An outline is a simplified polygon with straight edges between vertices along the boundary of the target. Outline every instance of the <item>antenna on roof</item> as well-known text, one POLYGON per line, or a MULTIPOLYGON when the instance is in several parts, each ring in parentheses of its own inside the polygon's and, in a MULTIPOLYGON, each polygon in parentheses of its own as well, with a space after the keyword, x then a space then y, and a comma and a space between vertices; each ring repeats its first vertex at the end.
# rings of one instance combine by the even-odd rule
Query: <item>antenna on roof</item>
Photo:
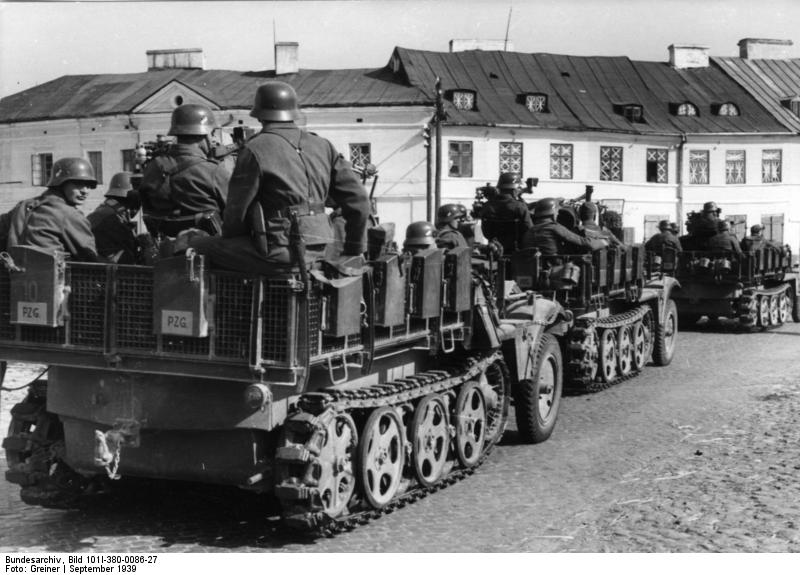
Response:
POLYGON ((504 43, 504 51, 507 51, 508 37, 510 25, 511 16, 513 8, 513 6, 510 6, 509 11, 505 36, 504 43))

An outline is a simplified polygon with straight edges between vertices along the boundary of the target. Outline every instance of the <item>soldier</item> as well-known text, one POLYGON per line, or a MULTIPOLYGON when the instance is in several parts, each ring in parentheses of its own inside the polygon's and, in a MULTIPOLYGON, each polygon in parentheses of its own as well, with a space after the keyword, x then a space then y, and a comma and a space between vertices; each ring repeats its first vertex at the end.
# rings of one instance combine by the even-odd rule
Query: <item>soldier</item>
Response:
POLYGON ((675 222, 673 222, 669 224, 671 233, 675 236, 676 240, 680 235, 680 230, 679 225, 675 222))
POLYGON ((524 202, 516 198, 516 192, 517 188, 515 175, 511 173, 501 173, 497 183, 498 195, 488 201, 483 208, 480 215, 481 221, 481 231, 484 237, 490 240, 495 239, 502 245, 506 254, 513 253, 519 246, 524 235, 533 225, 528 207, 524 202))
POLYGON ((545 198, 538 201, 534 209, 533 220, 533 226, 527 231, 522 240, 522 248, 538 248, 543 256, 554 256, 563 254, 582 253, 589 251, 593 251, 607 247, 609 243, 606 239, 602 238, 595 239, 581 236, 574 233, 562 225, 556 222, 556 200, 552 198, 545 198))
POLYGON ((99 255, 111 262, 123 264, 134 264, 139 262, 139 256, 141 249, 134 233, 135 223, 132 219, 140 209, 140 201, 138 192, 133 185, 132 178, 133 174, 129 172, 121 172, 114 175, 111 180, 105 196, 105 201, 94 210, 88 217, 95 239, 99 255))
POLYGON ((436 247, 436 231, 433 225, 426 221, 414 222, 407 227, 405 238, 403 245, 403 250, 413 255, 418 252, 432 247, 436 247))
POLYGON ((239 154, 230 183, 228 201, 224 215, 223 238, 203 238, 191 243, 199 252, 208 254, 213 264, 229 269, 270 273, 278 267, 299 263, 302 257, 305 266, 321 259, 327 245, 333 241, 333 231, 325 207, 326 201, 340 209, 345 222, 345 236, 341 256, 363 256, 367 224, 370 216, 370 203, 368 194, 349 164, 328 140, 299 128, 294 121, 299 115, 296 93, 290 85, 279 81, 270 81, 257 88, 254 106, 250 114, 262 122, 262 131, 250 139, 239 154))
POLYGON ((692 242, 697 246, 695 249, 707 249, 707 243, 710 238, 718 233, 719 215, 721 210, 715 202, 706 202, 703 207, 703 210, 699 217, 693 220, 689 234, 692 238, 692 242))
POLYGON ((7 238, 6 246, 34 246, 50 251, 64 251, 72 260, 94 262, 99 259, 89 222, 79 208, 84 204, 88 196, 89 190, 96 188, 97 183, 92 165, 84 158, 61 158, 53 164, 52 175, 47 184, 47 190, 38 197, 22 201, 10 212, 3 217, 4 221, 1 225, 7 238))
POLYGON ((596 223, 595 221, 597 214, 597 206, 591 202, 584 202, 579 209, 579 216, 583 227, 582 236, 593 239, 604 239, 608 241, 610 246, 621 251, 626 251, 626 247, 612 232, 596 223))
POLYGON ((169 134, 177 137, 177 143, 171 147, 166 155, 156 157, 146 167, 139 190, 144 213, 144 220, 150 232, 154 235, 177 236, 179 232, 192 228, 198 228, 212 235, 220 233, 230 174, 223 163, 208 157, 212 147, 210 137, 215 127, 214 117, 209 109, 201 105, 185 104, 173 110, 169 134))
POLYGON ((734 235, 730 231, 731 227, 728 221, 723 220, 718 223, 718 233, 708 240, 708 250, 714 252, 728 252, 738 258, 743 254, 739 243, 734 235))
POLYGON ((437 234, 436 241, 436 245, 440 248, 447 249, 451 249, 459 247, 469 247, 468 243, 459 229, 459 224, 465 220, 467 216, 467 211, 464 205, 458 204, 446 204, 441 206, 437 212, 436 225, 437 234))
POLYGON ((681 242, 672 231, 672 226, 668 220, 661 220, 658 225, 660 232, 652 236, 645 244, 646 251, 655 253, 660 255, 664 247, 671 248, 678 253, 682 252, 681 242))

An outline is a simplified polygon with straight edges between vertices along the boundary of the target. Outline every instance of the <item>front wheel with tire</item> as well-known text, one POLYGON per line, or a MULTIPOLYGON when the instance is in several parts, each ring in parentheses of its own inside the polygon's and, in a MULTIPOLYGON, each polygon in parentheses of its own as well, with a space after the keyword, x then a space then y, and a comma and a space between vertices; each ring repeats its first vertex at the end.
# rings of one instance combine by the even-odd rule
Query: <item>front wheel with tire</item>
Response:
POLYGON ((563 386, 563 363, 559 343, 552 334, 544 334, 530 357, 532 364, 531 379, 521 381, 515 403, 515 407, 518 430, 522 440, 528 443, 540 443, 548 439, 554 430, 558 414, 563 386))
POLYGON ((656 366, 666 366, 671 362, 674 354, 676 338, 678 331, 678 317, 676 303, 670 298, 665 305, 665 310, 663 321, 659 321, 656 328, 653 356, 653 360, 656 366))

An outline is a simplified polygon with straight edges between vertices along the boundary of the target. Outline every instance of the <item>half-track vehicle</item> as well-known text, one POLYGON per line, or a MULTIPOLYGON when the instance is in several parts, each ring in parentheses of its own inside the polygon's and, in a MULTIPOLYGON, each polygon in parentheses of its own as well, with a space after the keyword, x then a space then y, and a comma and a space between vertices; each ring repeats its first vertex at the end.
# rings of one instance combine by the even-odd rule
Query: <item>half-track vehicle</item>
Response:
MULTIPOLYGON (((650 361, 657 366, 667 366, 673 358, 678 330, 677 308, 672 298, 677 282, 667 275, 653 272, 645 266, 646 255, 643 245, 635 244, 623 251, 611 247, 588 254, 561 254, 557 256, 543 256, 534 247, 519 251, 511 257, 514 279, 520 287, 557 302, 572 315, 573 321, 561 343, 565 366, 565 386, 573 392, 581 393, 596 391, 637 375, 650 361)), ((583 198, 561 201, 556 220, 575 233, 580 233, 578 211, 583 198)))
MULTIPOLYGON (((293 270, 269 277, 209 270, 202 256, 191 252, 158 260, 151 266, 77 263, 31 247, 10 248, 0 269, 0 359, 48 365, 47 378, 33 382, 25 399, 11 408, 12 422, 3 444, 8 464, 6 480, 19 485, 25 503, 62 508, 77 504, 90 493, 105 490, 121 477, 186 481, 239 487, 278 500, 284 522, 299 529, 334 530, 383 512, 471 472, 504 434, 511 397, 515 397, 522 438, 532 442, 547 440, 555 427, 563 379, 560 340, 572 329, 572 314, 557 302, 535 294, 495 285, 484 261, 464 247, 448 252, 433 247, 414 254, 399 254, 383 246, 372 252, 362 274, 342 275, 326 270, 293 270)), ((653 312, 652 330, 658 330, 659 313, 653 312)))

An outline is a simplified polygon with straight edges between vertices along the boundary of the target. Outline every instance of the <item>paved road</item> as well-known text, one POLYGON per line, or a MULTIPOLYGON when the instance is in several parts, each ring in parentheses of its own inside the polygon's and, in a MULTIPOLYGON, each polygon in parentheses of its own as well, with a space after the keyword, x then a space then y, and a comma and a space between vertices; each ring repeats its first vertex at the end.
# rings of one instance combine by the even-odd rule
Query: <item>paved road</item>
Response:
MULTIPOLYGON (((681 335, 673 364, 666 368, 649 367, 640 377, 595 395, 564 398, 558 427, 551 440, 537 447, 517 444, 513 419, 502 444, 472 477, 356 530, 331 539, 297 540, 282 535, 278 525, 236 492, 185 488, 147 490, 140 496, 116 500, 108 507, 66 512, 27 507, 19 501, 16 487, 0 481, 0 551, 57 552, 170 552, 342 551, 455 552, 556 551, 800 551, 800 488, 795 480, 800 468, 800 392, 797 367, 800 362, 800 325, 790 324, 773 332, 747 334, 702 325, 681 335)), ((3 398, 1 425, 6 426, 12 393, 3 398)), ((17 371, 18 381, 28 375, 17 371)))

